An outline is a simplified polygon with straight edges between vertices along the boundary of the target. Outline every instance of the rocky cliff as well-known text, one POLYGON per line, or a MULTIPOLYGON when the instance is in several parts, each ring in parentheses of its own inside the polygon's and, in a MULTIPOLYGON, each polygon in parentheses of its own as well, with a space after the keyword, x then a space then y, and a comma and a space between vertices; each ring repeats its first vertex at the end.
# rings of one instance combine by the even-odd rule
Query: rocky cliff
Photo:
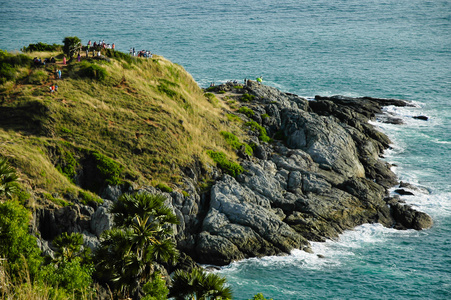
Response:
MULTIPOLYGON (((230 110, 225 113, 236 115, 246 122, 254 121, 261 127, 249 126, 249 140, 244 141, 253 146, 253 156, 249 155, 244 149, 237 150, 244 172, 234 178, 215 167, 195 163, 185 169, 181 186, 185 192, 164 193, 152 187, 143 188, 153 193, 163 193, 167 198, 166 204, 173 208, 180 220, 175 237, 179 248, 199 263, 223 265, 239 259, 289 253, 293 249, 303 249, 310 252, 309 241, 323 241, 361 224, 378 222, 388 227, 423 229, 433 225, 430 217, 409 207, 398 197, 389 197, 388 189, 398 184, 396 176, 390 169, 391 165, 382 159, 383 151, 390 146, 390 139, 367 122, 383 115, 382 107, 388 105, 406 106, 408 102, 400 100, 371 98, 327 97, 316 96, 313 101, 249 81, 244 88, 228 83, 208 89, 220 98, 231 99, 254 112, 247 115, 230 110), (199 189, 199 182, 206 178, 212 179, 212 185, 206 189, 199 189), (261 142, 262 127, 272 142, 261 142), (244 96, 252 101, 240 101, 244 96)), ((95 247, 102 231, 112 227, 112 219, 107 209, 125 190, 119 186, 109 186, 102 195, 104 204, 94 208, 81 205, 75 205, 54 210, 42 209, 36 213, 36 225, 40 230, 44 239, 50 239, 63 231, 83 232, 87 246, 95 247)))

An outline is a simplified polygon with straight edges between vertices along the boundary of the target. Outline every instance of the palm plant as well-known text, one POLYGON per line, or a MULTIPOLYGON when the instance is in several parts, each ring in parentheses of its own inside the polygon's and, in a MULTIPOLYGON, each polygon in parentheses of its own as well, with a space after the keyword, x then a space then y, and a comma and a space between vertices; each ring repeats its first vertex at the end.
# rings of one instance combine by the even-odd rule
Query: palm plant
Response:
POLYGON ((18 183, 17 182, 18 176, 14 168, 10 166, 10 165, 6 158, 0 157, 0 197, 2 196, 6 196, 7 198, 11 198, 13 194, 17 193, 19 189, 18 183))
POLYGON ((97 252, 98 264, 98 272, 105 281, 111 281, 122 295, 127 295, 133 292, 142 284, 148 281, 155 268, 154 263, 175 262, 178 256, 178 252, 171 237, 173 231, 171 226, 178 223, 177 218, 168 207, 164 206, 165 197, 158 195, 154 195, 147 193, 123 194, 113 206, 111 210, 114 216, 115 228, 104 233, 101 245, 97 252))
POLYGON ((172 285, 169 296, 173 297, 177 300, 194 299, 192 300, 228 299, 232 299, 232 292, 231 288, 226 286, 226 280, 225 278, 213 273, 208 273, 199 268, 195 268, 189 273, 182 270, 177 270, 172 278, 172 285))

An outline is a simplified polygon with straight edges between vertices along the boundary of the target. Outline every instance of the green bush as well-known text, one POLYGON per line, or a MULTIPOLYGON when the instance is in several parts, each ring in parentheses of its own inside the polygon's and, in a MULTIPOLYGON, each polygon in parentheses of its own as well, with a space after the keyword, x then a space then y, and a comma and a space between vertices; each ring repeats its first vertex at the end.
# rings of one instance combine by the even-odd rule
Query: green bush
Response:
POLYGON ((238 138, 233 134, 225 131, 221 131, 220 133, 231 147, 236 150, 240 150, 240 149, 244 144, 245 148, 245 152, 249 155, 252 156, 253 154, 253 150, 250 146, 245 143, 240 142, 238 138))
POLYGON ((259 133, 259 139, 264 142, 270 142, 271 140, 272 139, 268 137, 266 131, 266 129, 254 121, 251 121, 244 124, 248 127, 253 131, 258 131, 259 133))
POLYGON ((70 261, 64 260, 58 264, 51 264, 41 267, 40 274, 41 280, 47 284, 64 290, 69 295, 74 294, 80 297, 82 294, 86 294, 92 283, 92 279, 93 267, 89 265, 82 266, 80 258, 76 258, 70 261))
POLYGON ((34 51, 43 52, 49 52, 62 51, 63 45, 54 44, 52 45, 47 44, 40 42, 36 44, 29 44, 29 46, 28 47, 24 46, 22 49, 23 52, 36 52, 34 51))
POLYGON ((254 100, 256 98, 254 97, 256 96, 252 95, 246 93, 244 94, 243 95, 240 100, 244 102, 250 102, 254 100))
POLYGON ((96 162, 97 168, 100 173, 103 177, 106 183, 110 185, 118 185, 122 183, 121 177, 124 167, 108 157, 104 155, 97 152, 93 152, 91 153, 94 158, 96 162))
POLYGON ((0 257, 7 259, 9 271, 8 272, 14 281, 18 278, 20 278, 20 273, 23 269, 24 263, 24 259, 28 267, 28 271, 32 278, 36 275, 42 262, 37 242, 35 237, 29 234, 29 226, 31 218, 31 213, 17 201, 10 201, 0 202, 0 234, 1 238, 0 249, 0 257))
POLYGON ((171 187, 170 189, 170 187, 163 183, 159 183, 156 185, 156 189, 157 188, 164 192, 171 193, 173 191, 171 187))
POLYGON ((234 177, 235 177, 242 173, 244 170, 241 165, 238 164, 234 162, 229 161, 226 156, 223 152, 217 151, 208 150, 207 153, 217 164, 220 168, 230 175, 234 177))
POLYGON ((267 114, 262 114, 261 117, 263 119, 267 119, 271 117, 267 114))
POLYGON ((246 116, 250 118, 255 115, 254 111, 251 109, 245 106, 243 106, 239 108, 238 112, 241 113, 245 114, 246 116))
POLYGON ((220 132, 220 133, 224 138, 228 145, 230 145, 233 149, 238 150, 239 150, 242 144, 237 137, 233 134, 229 132, 223 131, 220 132))
POLYGON ((77 174, 76 169, 79 164, 75 158, 74 157, 72 153, 59 147, 57 148, 59 155, 60 155, 59 160, 56 166, 57 170, 64 175, 72 182, 74 182, 74 178, 75 178, 77 174))
POLYGON ((80 63, 80 68, 79 75, 82 77, 87 77, 96 80, 100 81, 104 81, 107 78, 108 74, 105 68, 102 67, 96 64, 91 63, 85 60, 80 63))

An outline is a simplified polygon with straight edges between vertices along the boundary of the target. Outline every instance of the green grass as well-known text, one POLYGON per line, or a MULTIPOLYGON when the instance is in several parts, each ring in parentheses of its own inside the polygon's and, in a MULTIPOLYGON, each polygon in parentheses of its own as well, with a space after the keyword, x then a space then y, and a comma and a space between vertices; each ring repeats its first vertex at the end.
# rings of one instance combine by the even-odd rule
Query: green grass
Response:
POLYGON ((156 185, 156 189, 157 188, 164 192, 170 193, 174 190, 167 185, 163 183, 159 183, 156 185))

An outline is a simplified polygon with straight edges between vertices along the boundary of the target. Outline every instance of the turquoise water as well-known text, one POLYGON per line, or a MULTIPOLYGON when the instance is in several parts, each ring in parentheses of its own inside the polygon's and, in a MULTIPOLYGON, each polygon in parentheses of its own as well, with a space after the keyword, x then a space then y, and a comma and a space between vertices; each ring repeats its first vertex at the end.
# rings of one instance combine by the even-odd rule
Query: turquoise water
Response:
POLYGON ((343 94, 351 96, 393 97, 414 101, 416 108, 387 108, 407 121, 405 125, 374 124, 390 136, 394 145, 386 154, 386 160, 397 165, 395 171, 401 180, 413 183, 425 188, 425 192, 404 199, 419 209, 428 213, 435 219, 434 228, 424 231, 397 231, 376 225, 365 225, 343 234, 339 240, 313 244, 315 255, 296 251, 289 256, 247 260, 235 263, 221 270, 234 290, 236 299, 247 299, 259 292, 276 299, 451 299, 451 293, 451 59, 451 1, 398 0, 274 1, 172 1, 67 1, 0 1, 0 48, 12 51, 35 42, 60 43, 65 36, 79 36, 85 44, 90 39, 115 43, 118 50, 127 51, 131 47, 150 50, 184 66, 201 86, 233 79, 240 80, 262 76, 266 84, 304 96, 343 94), (421 114, 430 117, 429 121, 413 120, 412 116, 421 114), (322 254, 326 258, 320 259, 316 254, 322 254))

